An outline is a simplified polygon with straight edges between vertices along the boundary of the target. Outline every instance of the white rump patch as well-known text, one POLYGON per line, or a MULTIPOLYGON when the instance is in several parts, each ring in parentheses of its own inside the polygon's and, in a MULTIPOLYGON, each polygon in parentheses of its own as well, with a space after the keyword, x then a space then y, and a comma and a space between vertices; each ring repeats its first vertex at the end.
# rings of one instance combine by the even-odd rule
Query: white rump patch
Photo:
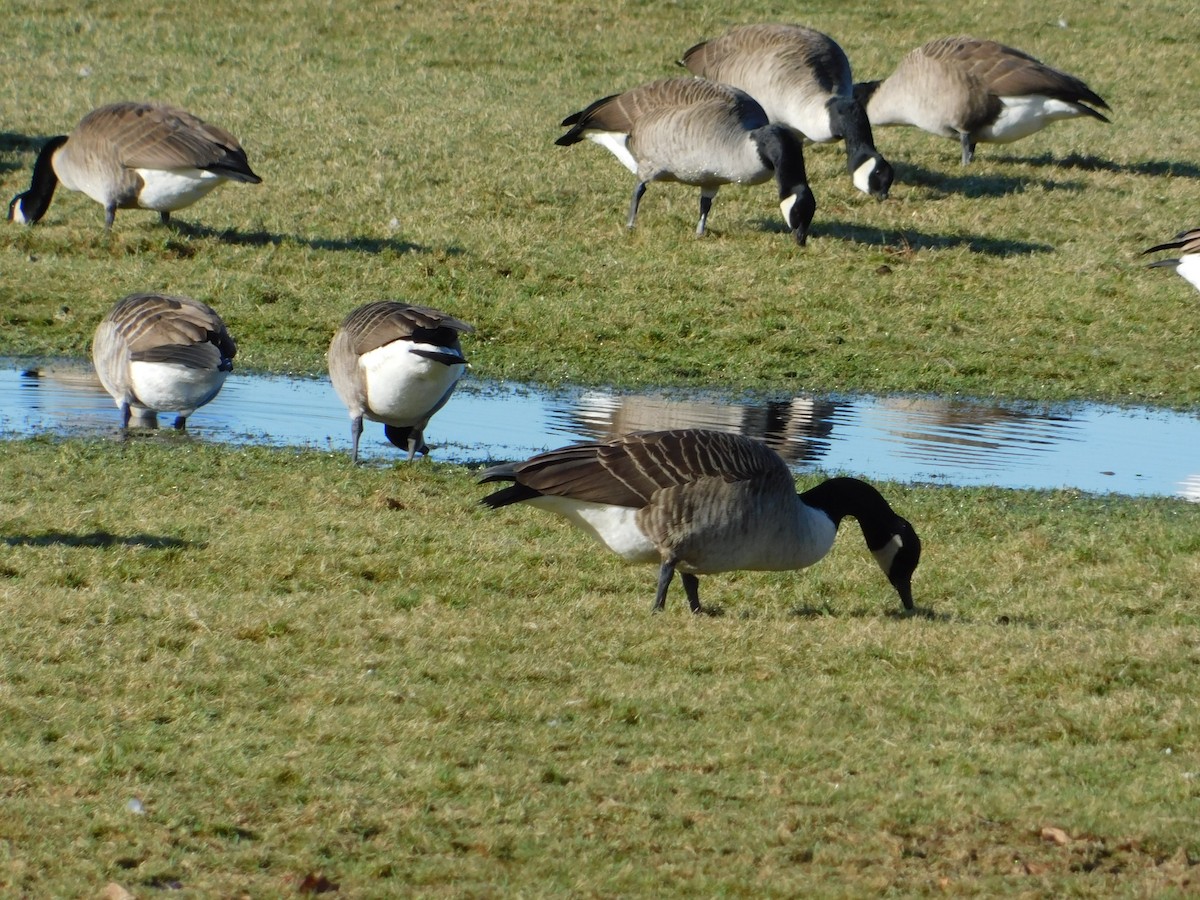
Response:
POLYGON ((629 171, 636 175, 638 171, 638 163, 627 147, 629 135, 625 133, 598 131, 585 131, 585 136, 590 140, 609 150, 629 171))
POLYGON ((438 353, 456 353, 449 348, 403 340, 397 340, 360 356, 359 364, 365 379, 367 407, 364 413, 370 419, 398 426, 409 426, 423 423, 462 376, 466 363, 448 365, 413 353, 415 349, 438 353))
POLYGON ((1184 254, 1179 260, 1176 270, 1180 276, 1181 276, 1198 289, 1200 289, 1200 254, 1184 254))
POLYGON ((226 179, 222 176, 199 169, 178 169, 172 170, 136 169, 145 184, 138 196, 138 204, 141 208, 168 212, 182 209, 203 198, 226 179))
POLYGON ((174 363, 167 363, 138 361, 130 363, 130 384, 139 404, 147 409, 174 412, 186 416, 215 397, 221 388, 228 373, 217 369, 194 368, 174 363))
POLYGON ((633 508, 583 501, 557 496, 543 495, 527 501, 528 505, 563 516, 576 527, 590 535, 626 561, 633 563, 650 563, 659 562, 661 558, 657 548, 644 534, 638 526, 636 520, 637 510, 633 508))
POLYGON ((979 139, 986 142, 1005 143, 1023 138, 1040 130, 1053 121, 1083 116, 1076 105, 1042 95, 1000 97, 1004 106, 996 122, 981 131, 979 139))

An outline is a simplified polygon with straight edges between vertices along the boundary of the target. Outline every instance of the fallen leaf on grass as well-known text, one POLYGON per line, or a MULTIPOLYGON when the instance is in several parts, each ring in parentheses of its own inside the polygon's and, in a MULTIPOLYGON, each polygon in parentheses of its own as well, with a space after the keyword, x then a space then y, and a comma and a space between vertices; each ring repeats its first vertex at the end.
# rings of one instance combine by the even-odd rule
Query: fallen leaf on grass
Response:
POLYGON ((114 882, 109 882, 99 895, 100 900, 134 900, 134 895, 120 885, 114 882))
POLYGON ((1041 838, 1045 841, 1061 845, 1065 845, 1071 843, 1072 839, 1063 829, 1051 826, 1045 826, 1041 831, 1041 838))
POLYGON ((308 873, 298 887, 298 892, 302 894, 317 894, 335 892, 339 890, 339 885, 331 881, 320 873, 308 873))

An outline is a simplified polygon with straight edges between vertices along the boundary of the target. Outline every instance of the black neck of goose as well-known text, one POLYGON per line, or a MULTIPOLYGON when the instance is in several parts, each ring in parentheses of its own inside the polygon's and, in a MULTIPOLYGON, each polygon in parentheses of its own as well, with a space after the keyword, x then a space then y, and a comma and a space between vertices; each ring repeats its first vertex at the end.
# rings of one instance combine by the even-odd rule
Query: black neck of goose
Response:
POLYGON ((807 182, 802 139, 798 132, 779 124, 773 124, 756 129, 752 134, 762 162, 775 172, 781 204, 787 226, 792 232, 798 244, 804 246, 816 209, 816 203, 807 182))
POLYGON ((897 591, 905 609, 910 612, 915 609, 911 587, 912 577, 921 557, 921 541, 911 523, 897 514, 875 488, 859 479, 841 477, 828 480, 799 496, 803 503, 827 513, 837 527, 845 516, 854 516, 860 525, 866 544, 890 582, 897 591))
POLYGON ((41 149, 34 165, 30 190, 14 199, 14 205, 17 200, 22 201, 22 212, 27 222, 37 222, 44 216, 50 204, 58 182, 58 178, 53 166, 53 156, 67 141, 67 135, 52 137, 41 149))
POLYGON ((845 142, 848 162, 851 172, 873 155, 878 155, 873 142, 873 136, 869 121, 864 108, 855 98, 847 96, 835 96, 829 100, 827 106, 829 113, 831 130, 836 138, 842 138, 845 142))
POLYGON ((835 135, 844 139, 847 161, 847 170, 853 176, 865 165, 873 161, 867 176, 865 185, 856 185, 878 199, 886 199, 894 178, 894 172, 891 166, 875 147, 870 123, 864 104, 852 96, 836 96, 828 102, 831 129, 835 135))
POLYGON ((864 481, 849 477, 839 477, 830 479, 799 495, 804 504, 824 511, 838 527, 844 517, 851 516, 858 521, 869 549, 875 550, 884 545, 893 535, 899 517, 876 488, 864 481))
POLYGON ((859 104, 864 111, 869 111, 869 103, 881 84, 880 80, 856 83, 853 87, 852 92, 853 97, 859 104))
POLYGON ((796 132, 782 125, 772 124, 758 129, 752 133, 760 156, 764 164, 774 171, 779 187, 781 199, 796 192, 799 185, 807 186, 807 179, 804 161, 802 139, 796 132))

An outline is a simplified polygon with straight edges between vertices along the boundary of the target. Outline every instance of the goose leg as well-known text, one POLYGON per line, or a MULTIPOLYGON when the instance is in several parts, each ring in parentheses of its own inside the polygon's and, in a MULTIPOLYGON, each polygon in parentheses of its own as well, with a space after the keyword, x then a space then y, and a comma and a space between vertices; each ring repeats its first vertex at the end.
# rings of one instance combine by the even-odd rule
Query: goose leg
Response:
POLYGON ((352 418, 351 423, 352 449, 352 464, 357 464, 358 460, 358 450, 359 442, 363 429, 363 417, 360 415, 352 418))
POLYGON ((160 220, 161 224, 165 226, 170 224, 170 211, 164 211, 159 211, 160 220))
POLYGON ((121 421, 121 429, 127 432, 132 413, 131 406, 127 401, 121 403, 120 407, 121 421))
POLYGON ((696 236, 703 236, 706 232, 706 225, 708 216, 712 206, 713 200, 716 195, 716 190, 710 191, 706 189, 702 189, 700 195, 700 217, 696 232, 696 236))
POLYGON ((115 214, 116 208, 115 204, 110 204, 105 207, 105 230, 111 230, 115 219, 115 214))
POLYGON ((970 134, 963 131, 960 135, 960 139, 962 151, 962 165, 968 165, 973 159, 974 150, 976 145, 971 139, 970 134))
POLYGON ((699 614, 702 610, 698 595, 698 578, 695 574, 685 573, 680 573, 681 579, 692 613, 699 614))
POLYGON ((656 596, 651 612, 661 612, 665 607, 665 603, 667 592, 675 571, 675 563, 668 560, 664 560, 661 566, 660 570, 656 596))
POLYGON ((175 420, 174 427, 176 431, 182 431, 186 430, 186 416, 179 415, 175 420))
POLYGON ((635 223, 640 201, 646 190, 646 182, 640 180, 636 185, 633 192, 627 224, 627 228, 632 229, 635 223))

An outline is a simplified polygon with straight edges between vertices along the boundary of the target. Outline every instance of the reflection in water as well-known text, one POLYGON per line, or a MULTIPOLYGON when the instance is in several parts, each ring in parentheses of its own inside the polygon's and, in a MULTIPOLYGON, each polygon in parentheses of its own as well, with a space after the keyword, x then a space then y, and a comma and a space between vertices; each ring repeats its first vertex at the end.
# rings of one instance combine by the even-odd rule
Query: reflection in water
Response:
POLYGON ((620 395, 589 390, 578 395, 574 402, 573 428, 579 435, 592 439, 601 439, 636 431, 697 427, 737 433, 763 440, 791 463, 812 463, 827 452, 837 404, 829 401, 800 397, 782 400, 762 400, 738 403, 725 398, 697 399, 693 396, 673 398, 667 395, 620 395))
MULTIPOLYGON (((1200 501, 1200 417, 1162 411, 1084 405, 1046 408, 921 397, 759 398, 676 392, 630 394, 593 390, 539 391, 516 385, 467 380, 433 420, 426 434, 435 459, 460 462, 518 459, 563 444, 633 431, 681 427, 703 427, 743 433, 764 440, 798 469, 814 467, 881 480, 1046 489, 1071 487, 1090 492, 1178 496, 1200 501)), ((188 433, 197 440, 327 448, 349 455, 349 418, 327 380, 233 374, 218 397, 188 420, 188 433)), ((0 438, 48 432, 70 435, 117 434, 118 411, 89 368, 80 363, 47 365, 28 375, 0 363, 0 438)), ((361 451, 369 463, 393 463, 400 458, 376 423, 367 423, 361 451)))

